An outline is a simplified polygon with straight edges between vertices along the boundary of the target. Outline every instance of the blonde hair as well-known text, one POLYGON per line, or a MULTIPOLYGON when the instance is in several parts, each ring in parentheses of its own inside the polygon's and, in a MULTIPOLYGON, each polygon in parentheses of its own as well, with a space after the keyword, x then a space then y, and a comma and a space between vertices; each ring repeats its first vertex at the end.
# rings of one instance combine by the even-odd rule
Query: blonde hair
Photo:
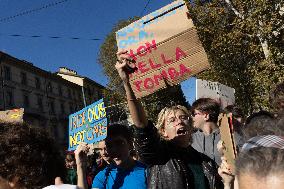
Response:
POLYGON ((192 125, 192 120, 189 112, 187 108, 183 106, 179 105, 176 105, 171 107, 166 107, 162 109, 158 115, 157 123, 156 124, 156 129, 157 127, 159 134, 160 132, 161 136, 163 136, 165 125, 166 118, 171 112, 179 110, 183 111, 185 114, 189 116, 190 125, 192 125))

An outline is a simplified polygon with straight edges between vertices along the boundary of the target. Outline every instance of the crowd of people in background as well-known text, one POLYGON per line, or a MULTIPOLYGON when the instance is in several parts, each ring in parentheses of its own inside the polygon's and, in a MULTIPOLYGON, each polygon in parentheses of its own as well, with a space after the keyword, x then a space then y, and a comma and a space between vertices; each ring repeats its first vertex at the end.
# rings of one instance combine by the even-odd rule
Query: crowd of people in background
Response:
POLYGON ((252 114, 246 117, 241 108, 236 105, 231 105, 222 110, 220 106, 215 100, 208 98, 202 98, 195 101, 190 109, 180 105, 162 108, 156 120, 148 120, 147 115, 139 99, 136 98, 129 81, 129 73, 127 68, 131 62, 131 58, 126 51, 119 51, 117 55, 118 60, 115 66, 122 81, 125 90, 129 110, 134 124, 130 127, 118 124, 109 125, 107 129, 107 137, 96 145, 93 155, 88 156, 90 149, 87 144, 81 143, 73 153, 61 154, 53 138, 42 128, 36 128, 25 123, 8 123, 0 122, 0 189, 33 189, 44 188, 48 189, 57 188, 89 189, 93 188, 106 189, 110 188, 139 189, 151 188, 160 189, 226 189, 233 188, 245 189, 253 187, 279 189, 284 187, 284 82, 277 85, 270 95, 270 103, 273 108, 273 112, 261 111, 252 114), (218 118, 221 112, 233 117, 234 136, 238 153, 235 165, 236 171, 232 172, 222 152, 225 147, 218 144, 221 139, 218 118))

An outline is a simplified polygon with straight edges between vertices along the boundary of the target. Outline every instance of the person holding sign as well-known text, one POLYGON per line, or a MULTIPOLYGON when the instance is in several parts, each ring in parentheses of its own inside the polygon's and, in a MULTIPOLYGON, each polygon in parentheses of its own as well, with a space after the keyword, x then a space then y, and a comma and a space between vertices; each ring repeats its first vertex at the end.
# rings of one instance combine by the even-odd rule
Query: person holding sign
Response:
POLYGON ((135 126, 134 127, 135 142, 141 161, 149 165, 148 178, 148 188, 177 188, 181 189, 186 188, 195 188, 200 189, 215 188, 219 188, 216 184, 215 172, 210 171, 214 162, 202 154, 193 149, 190 145, 192 129, 192 120, 189 113, 185 107, 181 106, 176 106, 168 108, 164 108, 159 114, 158 123, 155 127, 151 121, 148 121, 144 110, 141 103, 135 96, 129 81, 129 74, 127 71, 127 67, 131 60, 126 51, 118 51, 117 56, 118 60, 115 66, 123 82, 126 93, 129 109, 135 126))
MULTIPOLYGON (((221 139, 221 135, 219 127, 217 124, 220 111, 220 106, 216 100, 209 98, 201 98, 192 103, 192 115, 194 123, 194 127, 199 130, 192 135, 193 139, 192 146, 195 149, 199 152, 204 154, 213 160, 219 165, 221 164, 221 156, 217 149, 217 144, 221 139)), ((242 138, 239 134, 235 133, 234 134, 237 146, 240 147, 244 143, 242 138)))
MULTIPOLYGON (((118 124, 114 124, 107 127, 107 136, 105 140, 106 147, 108 155, 112 158, 112 163, 105 168, 96 175, 93 181, 92 188, 97 188, 102 189, 109 188, 142 189, 146 189, 146 184, 145 165, 139 162, 134 160, 130 153, 133 148, 133 138, 130 129, 126 126, 118 124)), ((84 144, 80 144, 76 149, 75 154, 77 166, 78 182, 78 186, 82 189, 87 189, 86 176, 85 172, 86 170, 86 155, 88 151, 88 147, 84 144)))

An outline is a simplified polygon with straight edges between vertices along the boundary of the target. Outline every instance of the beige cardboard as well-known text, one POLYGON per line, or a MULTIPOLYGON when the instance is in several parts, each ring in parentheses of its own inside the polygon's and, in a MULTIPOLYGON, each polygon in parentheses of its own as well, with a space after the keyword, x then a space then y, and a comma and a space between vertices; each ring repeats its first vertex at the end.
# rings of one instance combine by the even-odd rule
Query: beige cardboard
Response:
POLYGON ((178 0, 148 15, 120 30, 116 32, 118 49, 126 49, 132 57, 136 60, 137 72, 131 75, 130 82, 137 98, 140 98, 155 92, 159 89, 178 84, 182 81, 187 79, 191 76, 196 74, 208 68, 209 66, 207 56, 200 41, 196 30, 191 19, 188 19, 187 15, 188 9, 183 0, 178 0))
POLYGON ((0 122, 23 122, 23 119, 24 109, 22 108, 18 109, 17 109, 2 111, 0 111, 0 122))
POLYGON ((224 151, 224 155, 231 169, 232 173, 235 173, 235 162, 237 151, 236 153, 236 148, 234 136, 234 132, 233 134, 230 129, 229 121, 231 118, 232 117, 228 117, 226 114, 222 114, 219 118, 219 125, 221 137, 221 139, 224 143, 225 148, 224 151))

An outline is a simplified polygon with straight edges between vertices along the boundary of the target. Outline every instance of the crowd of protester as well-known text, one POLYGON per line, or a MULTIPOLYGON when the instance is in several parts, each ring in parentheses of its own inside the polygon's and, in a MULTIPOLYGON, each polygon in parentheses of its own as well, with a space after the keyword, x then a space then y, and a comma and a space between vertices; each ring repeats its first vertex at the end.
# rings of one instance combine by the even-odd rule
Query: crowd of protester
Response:
POLYGON ((128 106, 134 125, 130 127, 118 124, 109 125, 107 129, 107 137, 96 145, 95 151, 90 154, 91 149, 87 144, 81 143, 74 152, 69 152, 63 156, 53 138, 42 128, 37 128, 24 123, 12 123, 0 122, 0 189, 36 189, 40 188, 51 189, 89 189, 93 188, 106 189, 110 188, 139 189, 151 188, 160 189, 231 189, 247 189, 253 186, 264 189, 268 188, 279 189, 284 187, 284 82, 277 85, 270 95, 270 102, 273 112, 263 111, 256 112, 247 117, 243 113, 242 108, 235 105, 231 105, 222 110, 215 100, 208 98, 202 98, 195 101, 190 110, 183 106, 178 105, 163 108, 159 114, 156 120, 148 120, 146 113, 140 101, 136 98, 129 81, 129 75, 127 67, 131 64, 131 59, 126 51, 120 51, 117 55, 118 60, 115 66, 122 81, 126 94, 128 106), (221 136, 218 119, 221 112, 233 117, 234 137, 238 153, 235 165, 236 171, 232 172, 223 152, 225 146, 220 145, 221 136))

